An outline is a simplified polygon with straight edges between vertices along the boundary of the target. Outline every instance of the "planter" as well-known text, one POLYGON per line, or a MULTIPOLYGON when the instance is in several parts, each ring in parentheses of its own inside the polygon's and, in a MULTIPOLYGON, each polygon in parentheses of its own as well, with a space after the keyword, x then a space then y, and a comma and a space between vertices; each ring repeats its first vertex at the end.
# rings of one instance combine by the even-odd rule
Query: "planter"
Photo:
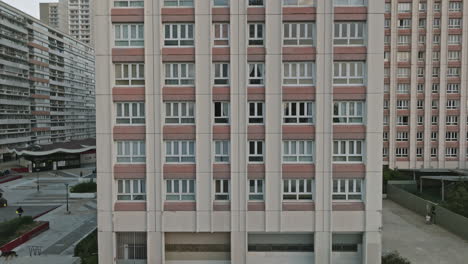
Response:
POLYGON ((15 239, 0 247, 0 251, 10 251, 28 241, 34 237, 45 231, 49 229, 49 222, 45 222, 40 225, 34 228, 26 233, 15 239))
POLYGON ((69 193, 69 198, 72 199, 92 199, 96 198, 96 193, 69 193))
POLYGON ((22 178, 22 176, 18 175, 9 175, 7 176, 1 177, 0 180, 0 184, 6 183, 12 181, 22 178))

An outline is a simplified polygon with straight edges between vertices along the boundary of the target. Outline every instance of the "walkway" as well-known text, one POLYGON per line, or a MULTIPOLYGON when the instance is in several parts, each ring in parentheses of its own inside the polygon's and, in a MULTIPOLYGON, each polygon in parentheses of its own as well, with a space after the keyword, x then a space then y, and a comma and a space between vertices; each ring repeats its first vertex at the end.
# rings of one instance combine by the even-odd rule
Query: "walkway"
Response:
POLYGON ((388 252, 396 250, 404 257, 408 259, 415 264, 466 264, 468 259, 468 242, 436 225, 426 225, 423 217, 416 214, 404 208, 390 200, 383 200, 383 206, 384 210, 383 215, 384 228, 383 233, 383 251, 388 252))

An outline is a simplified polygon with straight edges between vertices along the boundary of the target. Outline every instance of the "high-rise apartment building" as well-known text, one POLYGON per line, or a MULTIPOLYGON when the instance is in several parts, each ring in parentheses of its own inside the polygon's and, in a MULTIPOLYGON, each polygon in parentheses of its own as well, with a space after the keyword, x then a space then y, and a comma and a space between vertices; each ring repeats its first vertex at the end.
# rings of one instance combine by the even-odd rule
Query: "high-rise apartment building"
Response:
POLYGON ((467 168, 467 129, 468 124, 467 113, 468 36, 462 28, 468 28, 468 20, 463 18, 463 14, 468 14, 466 1, 458 0, 434 0, 390 1, 385 2, 385 79, 384 112, 384 147, 383 151, 384 163, 392 167, 416 169, 425 168, 467 168))
POLYGON ((236 264, 268 263, 273 264, 380 263, 381 249, 382 123, 384 64, 384 1, 340 0, 100 0, 95 2, 95 13, 97 88, 97 129, 99 263, 236 264))
POLYGON ((46 25, 34 18, 0 1, 0 154, 0 160, 4 159, 3 155, 7 153, 9 147, 27 144, 37 144, 76 139, 95 137, 94 52, 92 48, 46 25))
POLYGON ((40 3, 40 17, 41 21, 66 33, 87 44, 94 44, 92 27, 93 21, 93 11, 91 7, 92 3, 92 0, 59 0, 59 3, 40 3))

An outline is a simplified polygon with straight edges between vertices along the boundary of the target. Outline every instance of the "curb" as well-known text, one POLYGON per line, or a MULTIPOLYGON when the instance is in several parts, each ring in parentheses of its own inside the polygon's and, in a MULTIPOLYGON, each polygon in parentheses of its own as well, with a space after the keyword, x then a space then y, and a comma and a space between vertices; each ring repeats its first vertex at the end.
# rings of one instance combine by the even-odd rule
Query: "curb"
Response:
POLYGON ((59 206, 56 206, 39 214, 34 216, 33 217, 34 220, 54 210, 60 207, 61 207, 61 205, 57 205, 59 206))
POLYGON ((16 176, 13 176, 13 177, 2 180, 0 178, 0 184, 2 184, 12 181, 22 178, 22 176, 20 175, 16 176))
POLYGON ((42 224, 38 226, 26 233, 15 239, 0 247, 1 252, 6 251, 10 251, 15 248, 25 243, 41 233, 49 229, 49 222, 43 222, 42 224))

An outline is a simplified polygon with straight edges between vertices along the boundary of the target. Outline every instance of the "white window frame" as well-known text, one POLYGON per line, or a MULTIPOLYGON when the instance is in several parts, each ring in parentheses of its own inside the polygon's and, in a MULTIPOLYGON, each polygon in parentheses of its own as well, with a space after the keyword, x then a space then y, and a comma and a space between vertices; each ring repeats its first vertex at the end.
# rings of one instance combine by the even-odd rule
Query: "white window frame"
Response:
POLYGON ((192 140, 164 140, 165 154, 165 164, 192 164, 196 162, 196 142, 192 140))
POLYGON ((193 47, 195 39, 195 25, 192 23, 183 24, 181 23, 164 23, 164 47, 193 47))
POLYGON ((214 76, 213 81, 215 86, 226 86, 230 84, 230 64, 228 63, 214 63, 213 67, 214 69, 214 76))
POLYGON ((164 7, 192 7, 194 6, 194 2, 193 0, 164 0, 164 7), (168 3, 175 3, 175 5, 168 5, 168 3), (182 4, 185 3, 190 3, 189 1, 191 1, 191 3, 192 4, 182 4))
POLYGON ((248 120, 249 124, 258 125, 264 124, 265 114, 265 106, 264 102, 256 101, 249 101, 248 104, 248 120))
POLYGON ((364 180, 360 179, 333 179, 332 193, 332 197, 333 201, 347 201, 362 202, 364 195, 363 188, 364 190, 364 180))
POLYGON ((140 23, 123 23, 119 24, 113 24, 114 36, 114 47, 121 48, 144 47, 144 24, 140 23), (120 46, 118 43, 124 44, 120 46))
POLYGON ((311 22, 307 23, 283 23, 283 46, 313 46, 315 42, 314 39, 314 32, 315 24, 311 22))
POLYGON ((135 87, 143 87, 145 84, 145 71, 144 64, 140 63, 118 63, 114 64, 115 72, 115 85, 120 87, 122 86, 126 87, 130 86, 135 87))
POLYGON ((142 164, 146 162, 146 148, 145 141, 133 140, 127 140, 123 141, 116 141, 116 164, 142 164))
POLYGON ((403 147, 399 147, 395 149, 395 156, 398 157, 408 157, 408 148, 403 147))
POLYGON ((265 84, 265 64, 263 63, 256 63, 253 62, 248 64, 248 85, 251 86, 264 86, 265 84))
POLYGON ((116 125, 145 125, 145 102, 115 102, 116 112, 116 125))
POLYGON ((164 63, 165 79, 165 86, 195 86, 195 63, 164 63))
POLYGON ((310 164, 314 162, 314 150, 315 146, 314 141, 310 140, 283 140, 282 147, 282 159, 283 163, 290 163, 310 164))
POLYGON ((230 24, 228 23, 214 23, 213 25, 214 35, 213 33, 214 41, 214 46, 221 47, 226 47, 230 45, 230 24))
POLYGON ((335 101, 333 108, 333 124, 363 124, 365 116, 365 102, 361 101, 335 101))
POLYGON ((214 163, 229 163, 230 161, 230 141, 228 140, 215 140, 213 145, 214 149, 213 154, 214 152, 214 163))
POLYGON ((334 22, 334 46, 361 46, 366 44, 366 22, 334 22))
POLYGON ((224 101, 220 101, 218 102, 214 102, 213 105, 214 120, 214 124, 220 124, 222 125, 231 123, 230 122, 230 102, 224 101))
POLYGON ((262 140, 249 140, 248 143, 248 150, 247 148, 248 154, 248 163, 264 163, 265 157, 265 142, 262 140))
POLYGON ((165 179, 166 186, 165 191, 165 201, 195 201, 196 193, 196 181, 193 179, 165 179))
POLYGON ((357 85, 360 86, 365 84, 366 73, 366 63, 361 61, 334 61, 334 69, 333 84, 340 86, 353 86, 357 85))
POLYGON ((182 124, 180 125, 195 124, 195 102, 187 101, 180 102, 165 102, 165 124, 174 125, 182 124))
POLYGON ((334 0, 334 6, 365 6, 367 5, 367 1, 365 0, 334 0))
POLYGON ((116 189, 117 193, 117 201, 123 201, 127 202, 136 201, 146 201, 146 183, 145 179, 120 179, 116 181, 117 187, 116 189))
POLYGON ((265 24, 261 23, 249 23, 248 26, 248 33, 247 31, 248 37, 248 45, 251 46, 264 46, 265 42, 265 24))
POLYGON ((283 201, 302 201, 300 200, 309 201, 314 201, 314 183, 312 179, 283 179, 283 191, 282 195, 283 201), (300 187, 302 183, 302 191, 300 187))
POLYGON ((144 7, 144 0, 114 0, 114 8, 139 8, 144 7))
POLYGON ((454 147, 447 147, 446 150, 445 157, 451 158, 452 157, 458 157, 458 148, 454 147))
POLYGON ((312 62, 284 62, 283 65, 283 86, 310 86, 314 84, 315 76, 315 64, 312 62))
POLYGON ((311 101, 307 102, 293 101, 288 102, 283 102, 283 124, 289 125, 296 124, 313 124, 314 122, 315 103, 311 101))
POLYGON ((229 201, 230 199, 230 191, 231 187, 230 184, 231 184, 229 179, 215 179, 214 182, 214 200, 219 201, 229 201))
POLYGON ((265 181, 262 179, 250 179, 248 180, 249 192, 249 201, 262 201, 264 200, 265 188, 265 181))
POLYGON ((365 155, 365 142, 362 140, 333 140, 333 163, 363 163, 365 155))
POLYGON ((289 6, 308 7, 315 6, 315 0, 282 0, 283 7, 284 6, 289 6))

